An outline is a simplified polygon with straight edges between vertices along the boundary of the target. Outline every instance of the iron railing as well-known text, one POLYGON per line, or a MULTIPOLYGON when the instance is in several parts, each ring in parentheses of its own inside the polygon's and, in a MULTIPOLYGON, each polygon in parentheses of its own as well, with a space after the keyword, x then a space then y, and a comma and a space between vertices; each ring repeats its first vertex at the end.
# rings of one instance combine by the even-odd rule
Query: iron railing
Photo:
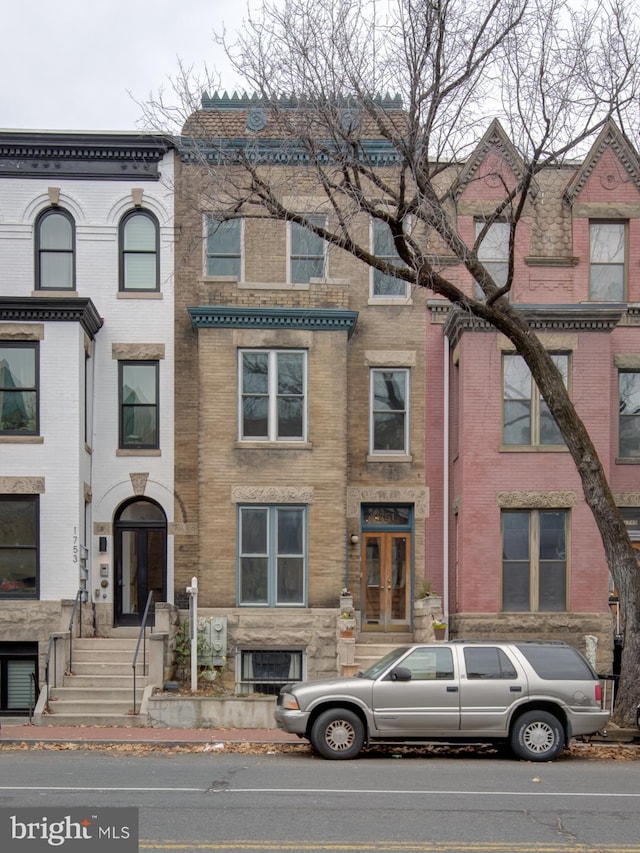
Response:
POLYGON ((143 674, 147 674, 146 653, 146 624, 154 591, 150 590, 148 596, 143 615, 139 634, 132 662, 133 674, 133 714, 138 714, 137 705, 136 678, 137 661, 141 643, 143 652, 143 674))
POLYGON ((78 590, 75 599, 68 627, 69 635, 69 673, 73 672, 72 660, 73 654, 73 629, 76 613, 79 608, 79 630, 78 637, 82 638, 82 603, 84 596, 84 590, 78 590))

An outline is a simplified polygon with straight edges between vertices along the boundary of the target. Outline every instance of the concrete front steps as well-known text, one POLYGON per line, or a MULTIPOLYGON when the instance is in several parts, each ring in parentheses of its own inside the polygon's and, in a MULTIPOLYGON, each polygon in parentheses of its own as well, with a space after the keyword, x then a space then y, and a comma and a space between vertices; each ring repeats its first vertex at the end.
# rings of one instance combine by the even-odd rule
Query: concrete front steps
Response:
POLYGON ((144 690, 148 683, 148 677, 143 671, 143 653, 141 644, 138 654, 136 669, 136 714, 133 713, 133 670, 132 663, 137 641, 137 637, 117 636, 102 638, 74 638, 72 649, 72 672, 64 675, 62 686, 50 687, 47 711, 34 719, 37 725, 76 726, 135 726, 147 724, 146 715, 142 720, 139 713, 144 690))

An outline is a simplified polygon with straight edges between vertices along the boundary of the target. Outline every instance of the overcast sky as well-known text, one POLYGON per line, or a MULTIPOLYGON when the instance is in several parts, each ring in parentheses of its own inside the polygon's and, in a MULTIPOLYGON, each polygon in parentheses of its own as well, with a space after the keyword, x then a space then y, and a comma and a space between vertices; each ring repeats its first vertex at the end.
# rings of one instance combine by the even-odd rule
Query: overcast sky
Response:
MULTIPOLYGON (((135 101, 147 101, 150 93, 168 87, 167 78, 176 74, 179 59, 187 66, 215 68, 224 72, 224 53, 214 42, 213 31, 236 31, 246 16, 246 0, 78 0, 20 0, 16 4, 4 0, 2 16, 2 45, 0 49, 0 129, 82 130, 135 130, 141 118, 141 109, 135 101)), ((223 88, 232 88, 237 81, 228 74, 223 78, 223 88)))

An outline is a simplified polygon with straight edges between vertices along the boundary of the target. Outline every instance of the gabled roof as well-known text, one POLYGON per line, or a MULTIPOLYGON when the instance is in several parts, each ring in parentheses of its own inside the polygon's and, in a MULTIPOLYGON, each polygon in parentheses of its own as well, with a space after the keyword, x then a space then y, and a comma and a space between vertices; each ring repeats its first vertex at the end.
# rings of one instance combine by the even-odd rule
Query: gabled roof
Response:
MULTIPOLYGON (((524 162, 507 135, 498 119, 493 119, 487 130, 460 173, 451 191, 454 198, 458 199, 470 182, 474 180, 482 164, 493 149, 498 151, 518 180, 523 178, 526 170, 524 162)), ((533 181, 529 192, 535 197, 538 190, 537 184, 533 181)))
POLYGON ((640 160, 637 153, 629 142, 611 119, 603 128, 582 164, 565 189, 564 198, 568 204, 572 205, 580 193, 607 148, 611 148, 631 180, 640 192, 640 160))

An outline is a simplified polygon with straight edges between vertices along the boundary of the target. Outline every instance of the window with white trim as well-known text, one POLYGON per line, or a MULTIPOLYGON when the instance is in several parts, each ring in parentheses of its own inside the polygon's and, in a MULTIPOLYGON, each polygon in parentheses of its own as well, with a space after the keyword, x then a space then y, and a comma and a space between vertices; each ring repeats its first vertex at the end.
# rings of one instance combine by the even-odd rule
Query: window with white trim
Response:
MULTIPOLYGON (((371 229, 372 251, 375 256, 397 267, 405 266, 396 251, 392 234, 386 222, 374 218, 371 223, 371 229)), ((393 297, 407 299, 409 283, 402 279, 386 274, 372 267, 372 297, 393 297)))
POLYGON ((410 373, 409 369, 391 368, 372 368, 370 374, 370 454, 394 454, 407 455, 409 451, 409 387, 410 373))
POLYGON ((307 354, 305 350, 240 350, 239 355, 239 405, 240 439, 245 440, 288 441, 305 441, 307 434, 307 354))
POLYGON ((236 691, 240 693, 250 692, 271 695, 277 695, 285 683, 301 681, 303 676, 303 651, 296 649, 246 649, 240 651, 239 676, 236 691))
POLYGON ((242 219, 225 220, 212 214, 208 214, 205 219, 206 235, 206 276, 229 276, 241 281, 242 275, 242 219))
MULTIPOLYGON (((314 278, 326 278, 326 244, 322 237, 305 227, 294 222, 289 222, 289 283, 308 283, 314 278)), ((310 224, 320 227, 326 227, 326 217, 322 215, 314 215, 310 214, 305 217, 310 224)))
POLYGON ((502 611, 509 612, 565 611, 567 607, 567 548, 569 513, 563 510, 502 510, 502 611))
POLYGON ((269 607, 305 605, 307 580, 306 506, 284 505, 249 505, 239 507, 238 527, 239 555, 238 601, 240 605, 269 606, 269 607))
POLYGON ((591 221, 589 228, 590 254, 590 299, 594 301, 623 301, 625 297, 625 263, 626 223, 622 221, 612 222, 603 222, 591 221))
POLYGON ((619 456, 625 458, 640 458, 640 372, 632 371, 619 371, 619 456))
MULTIPOLYGON (((521 446, 563 446, 564 442, 560 429, 539 392, 528 367, 522 356, 515 354, 504 354, 503 359, 503 444, 521 446)), ((569 374, 569 354, 550 354, 567 387, 569 374)))
MULTIPOLYGON (((491 277, 498 288, 502 287, 506 284, 508 275, 509 249, 510 223, 498 221, 491 224, 484 238, 477 251, 477 256, 491 277)), ((480 300, 484 299, 484 294, 478 283, 474 281, 474 297, 480 300)), ((475 221, 475 234, 476 240, 485 226, 485 221, 475 221)))

